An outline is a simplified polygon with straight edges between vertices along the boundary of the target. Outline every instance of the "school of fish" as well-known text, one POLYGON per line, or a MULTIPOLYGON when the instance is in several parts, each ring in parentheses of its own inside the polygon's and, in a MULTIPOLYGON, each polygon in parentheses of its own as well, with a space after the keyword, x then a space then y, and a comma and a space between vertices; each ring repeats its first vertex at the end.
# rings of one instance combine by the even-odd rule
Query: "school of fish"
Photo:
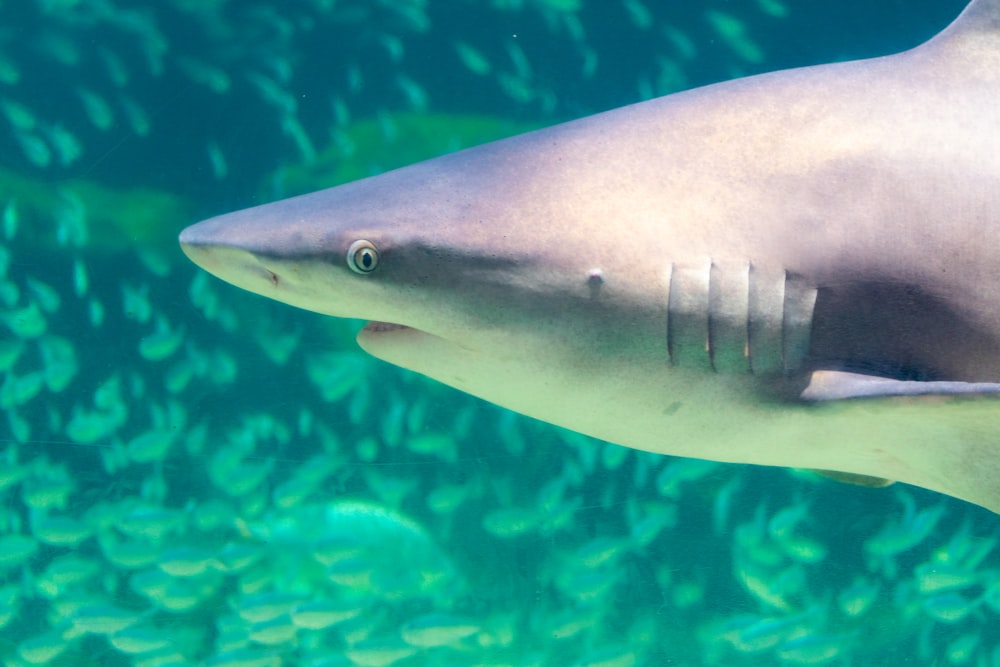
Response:
MULTIPOLYGON (((172 136, 171 108, 143 105, 148 83, 173 76, 183 99, 252 99, 277 122, 276 136, 293 159, 312 160, 328 142, 348 150, 351 116, 374 116, 387 144, 394 140, 393 109, 354 102, 374 74, 353 62, 329 99, 330 137, 311 134, 301 100, 289 91, 297 35, 315 24, 350 31, 364 20, 385 20, 396 32, 371 32, 358 42, 402 65, 411 61, 402 36, 444 33, 457 67, 498 87, 511 100, 553 110, 562 102, 515 39, 490 49, 436 26, 427 2, 308 2, 294 20, 281 18, 277 5, 170 2, 163 11, 118 8, 111 0, 37 2, 40 36, 33 42, 0 30, 0 130, 5 145, 0 179, 0 659, 12 666, 262 667, 553 666, 926 664, 1000 667, 1000 554, 995 515, 967 504, 913 488, 865 489, 843 486, 806 472, 750 468, 640 453, 539 424, 369 359, 353 347, 353 327, 237 293, 183 261, 171 235, 190 220, 174 220, 168 245, 109 241, 108 215, 141 218, 154 199, 109 186, 98 195, 73 183, 37 188, 27 182, 116 159, 113 136, 172 136), (218 34, 227 11, 272 29, 270 64, 222 47, 237 38, 218 34), (34 71, 73 72, 88 73, 57 94, 65 104, 37 104, 28 86, 34 71), (186 27, 218 50, 189 54, 175 44, 186 27), (99 26, 120 39, 90 40, 99 26)), ((489 11, 552 32, 576 49, 584 81, 602 66, 576 0, 493 0, 489 11)), ((746 16, 710 8, 697 19, 726 46, 734 74, 765 62, 765 44, 754 40, 746 16)), ((669 47, 635 93, 645 98, 681 84, 698 47, 681 28, 663 27, 660 37, 669 47)), ((203 179, 223 183, 240 162, 237 147, 206 138, 197 151, 203 179)), ((433 101, 433 83, 407 78, 401 65, 390 84, 401 108, 423 110, 433 101)), ((661 18, 649 0, 621 0, 619 13, 635 35, 648 34, 661 18)), ((780 23, 789 11, 778 0, 757 0, 748 15, 780 23)), ((0 2, 0 18, 16 11, 0 2)))

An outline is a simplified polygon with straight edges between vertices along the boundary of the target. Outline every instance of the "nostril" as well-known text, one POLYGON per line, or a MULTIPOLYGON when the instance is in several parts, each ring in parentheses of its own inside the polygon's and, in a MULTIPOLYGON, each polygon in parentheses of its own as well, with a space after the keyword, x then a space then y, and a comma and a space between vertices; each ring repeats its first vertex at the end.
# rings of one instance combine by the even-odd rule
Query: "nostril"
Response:
POLYGON ((274 286, 278 286, 279 282, 279 276, 275 273, 269 270, 266 271, 271 282, 274 286))

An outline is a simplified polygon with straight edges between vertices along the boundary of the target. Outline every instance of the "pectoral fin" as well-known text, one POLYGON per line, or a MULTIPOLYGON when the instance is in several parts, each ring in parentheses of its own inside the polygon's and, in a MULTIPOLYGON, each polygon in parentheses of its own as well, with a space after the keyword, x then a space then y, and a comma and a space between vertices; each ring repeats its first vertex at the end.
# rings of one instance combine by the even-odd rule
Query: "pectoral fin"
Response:
MULTIPOLYGON (((849 372, 822 370, 810 373, 808 387, 799 395, 804 404, 804 413, 824 421, 830 436, 819 444, 830 458, 817 472, 831 478, 865 486, 881 486, 891 479, 943 492, 1000 513, 1000 461, 997 457, 997 419, 1000 407, 1000 383, 982 382, 899 380, 849 372)), ((812 446, 818 444, 818 431, 810 430, 812 446)))
POLYGON ((941 381, 920 381, 898 380, 855 373, 838 371, 820 370, 812 373, 810 382, 799 398, 808 401, 827 401, 848 399, 919 396, 957 396, 1000 395, 1000 383, 941 381))
MULTIPOLYGON (((948 381, 918 381, 898 380, 849 372, 823 370, 812 372, 809 384, 800 396, 804 401, 820 402, 850 399, 936 398, 958 397, 1000 396, 1000 383, 979 383, 948 381)), ((830 470, 815 469, 816 473, 838 481, 871 488, 883 487, 893 484, 892 480, 880 477, 830 470)))

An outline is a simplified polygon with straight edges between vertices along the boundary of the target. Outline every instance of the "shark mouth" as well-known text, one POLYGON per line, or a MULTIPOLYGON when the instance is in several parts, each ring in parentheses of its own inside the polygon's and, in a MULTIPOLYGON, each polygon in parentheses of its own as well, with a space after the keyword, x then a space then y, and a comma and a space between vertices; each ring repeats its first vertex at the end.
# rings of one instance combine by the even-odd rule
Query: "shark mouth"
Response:
POLYGON ((413 368, 429 355, 434 356, 434 347, 439 346, 442 340, 419 329, 391 322, 369 321, 357 334, 356 341, 363 350, 375 357, 405 368, 413 368))
POLYGON ((374 321, 370 321, 363 327, 363 331, 370 333, 380 333, 392 331, 411 329, 411 327, 399 324, 386 322, 374 321))

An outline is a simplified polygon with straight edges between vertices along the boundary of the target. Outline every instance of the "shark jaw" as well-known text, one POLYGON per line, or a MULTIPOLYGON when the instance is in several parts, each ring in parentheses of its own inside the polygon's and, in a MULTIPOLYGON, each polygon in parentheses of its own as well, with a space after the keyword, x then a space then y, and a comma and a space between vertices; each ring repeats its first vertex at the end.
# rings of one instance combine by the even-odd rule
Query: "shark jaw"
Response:
POLYGON ((369 321, 362 329, 368 334, 383 334, 387 332, 404 331, 414 331, 414 328, 408 326, 394 323, 375 321, 369 321))

